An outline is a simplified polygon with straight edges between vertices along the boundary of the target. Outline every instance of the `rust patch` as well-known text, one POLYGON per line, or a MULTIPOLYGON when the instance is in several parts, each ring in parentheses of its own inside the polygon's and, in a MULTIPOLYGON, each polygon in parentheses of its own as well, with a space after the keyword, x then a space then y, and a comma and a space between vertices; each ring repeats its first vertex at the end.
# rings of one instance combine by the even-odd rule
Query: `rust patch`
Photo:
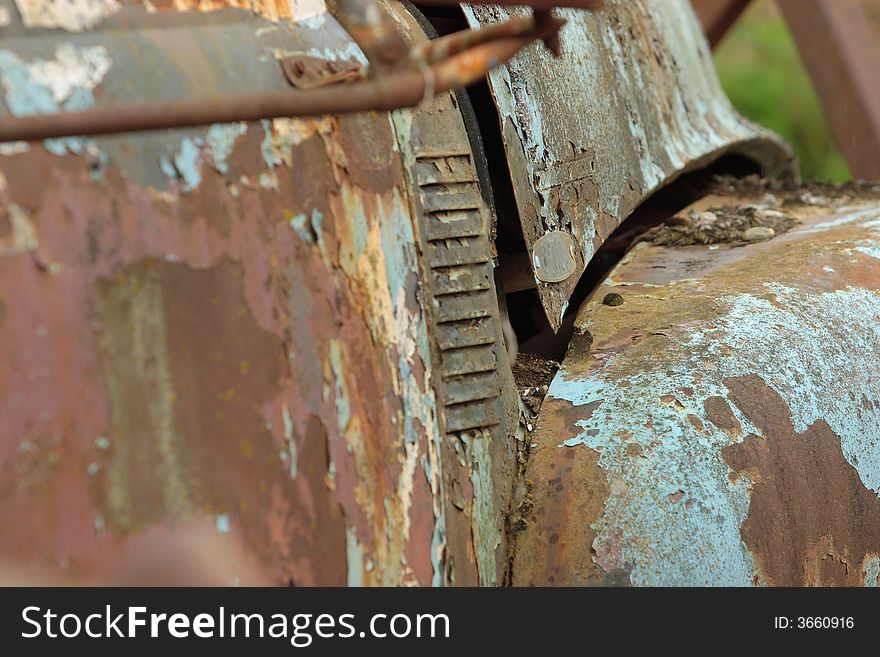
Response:
POLYGON ((855 469, 847 461, 842 451, 840 439, 824 420, 818 420, 799 435, 793 427, 790 412, 783 399, 759 377, 752 375, 725 379, 732 401, 763 432, 763 436, 749 435, 742 443, 726 446, 721 454, 737 476, 746 475, 754 480, 748 516, 741 528, 742 538, 756 558, 768 584, 788 586, 819 585, 860 585, 866 556, 880 552, 880 501, 875 493, 865 487, 855 469))
POLYGON ((394 145, 392 135, 383 122, 377 122, 372 114, 362 113, 344 117, 338 122, 340 146, 345 158, 345 171, 348 177, 357 186, 370 191, 380 191, 400 184, 403 179, 403 170, 401 164, 393 158, 394 145))
POLYGON ((551 397, 546 398, 535 440, 540 447, 532 450, 527 474, 532 490, 534 505, 525 517, 529 530, 519 535, 516 541, 512 574, 514 586, 567 586, 578 585, 627 584, 625 573, 604 573, 594 563, 592 546, 597 532, 591 527, 602 515, 610 488, 604 472, 599 465, 599 452, 582 446, 558 447, 559 443, 570 437, 576 420, 583 416, 583 408, 576 408, 566 401, 551 397))
POLYGON ((737 433, 741 432, 741 425, 725 399, 719 396, 713 396, 708 398, 704 402, 704 410, 706 419, 719 428, 729 433, 737 433))
POLYGON ((5 211, 0 216, 0 243, 4 242, 13 234, 13 227, 11 218, 9 217, 8 210, 4 209, 5 211))
POLYGON ((703 423, 696 415, 692 414, 687 414, 686 418, 694 428, 698 431, 703 432, 705 428, 703 423))
POLYGON ((323 555, 306 576, 292 569, 283 575, 290 580, 315 579, 314 583, 342 584, 345 576, 336 565, 345 561, 345 530, 340 506, 331 500, 322 479, 328 464, 327 436, 319 420, 312 419, 300 447, 299 466, 307 475, 292 482, 279 458, 278 444, 260 414, 260 407, 277 392, 284 367, 282 342, 257 324, 246 305, 242 269, 228 258, 208 269, 199 272, 182 265, 148 259, 126 268, 113 279, 101 279, 98 284, 98 311, 104 324, 99 340, 111 406, 113 433, 106 461, 93 484, 108 527, 124 535, 169 518, 187 518, 202 512, 221 516, 242 527, 247 542, 267 563, 296 563, 299 553, 323 555))

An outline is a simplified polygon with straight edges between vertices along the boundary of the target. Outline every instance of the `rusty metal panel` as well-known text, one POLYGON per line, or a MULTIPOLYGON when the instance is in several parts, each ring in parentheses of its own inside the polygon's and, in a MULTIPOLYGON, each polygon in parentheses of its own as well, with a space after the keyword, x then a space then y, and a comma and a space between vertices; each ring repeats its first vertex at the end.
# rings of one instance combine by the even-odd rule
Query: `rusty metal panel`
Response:
POLYGON ((821 100, 838 146, 844 154, 854 177, 865 179, 880 179, 880 164, 876 155, 880 149, 880 87, 877 83, 877 71, 880 64, 880 10, 874 0, 780 0, 779 5, 788 23, 821 100))
MULTIPOLYGON (((720 88, 707 44, 689 1, 609 1, 601 11, 560 10, 557 14, 568 21, 560 32, 561 56, 557 58, 533 45, 490 73, 489 79, 497 105, 520 219, 539 291, 550 323, 558 328, 572 290, 595 250, 644 198, 686 170, 704 166, 723 153, 733 152, 748 156, 762 165, 769 176, 790 173, 791 153, 777 138, 737 115, 720 88), (535 258, 539 243, 558 231, 570 234, 574 248, 555 252, 558 264, 548 276, 541 271, 542 261, 535 258), (560 272, 573 271, 565 280, 554 282, 560 272)), ((472 28, 520 14, 521 10, 465 5, 465 12, 472 28)))
MULTIPOLYGON (((445 437, 439 448, 443 470, 446 535, 449 557, 445 581, 450 584, 500 585, 507 573, 509 548, 504 523, 509 510, 515 471, 514 439, 520 415, 502 333, 492 260, 494 253, 488 237, 492 216, 481 195, 468 136, 454 94, 442 94, 422 104, 417 112, 394 112, 394 119, 403 159, 413 193, 412 202, 425 269, 424 302, 435 330, 434 384, 442 414, 445 437)), ((385 1, 384 6, 399 23, 409 43, 425 41, 425 36, 415 19, 397 3, 385 1)))
MULTIPOLYGON (((432 242, 410 184, 429 164, 417 144, 434 144, 416 130, 434 115, 445 117, 447 155, 472 172, 463 125, 448 93, 423 112, 284 119, 145 134, 3 145, 0 159, 0 520, 17 530, 0 535, 0 563, 51 582, 126 582, 155 549, 194 527, 216 547, 200 567, 210 583, 353 584, 445 584, 455 561, 456 584, 498 580, 497 572, 478 572, 477 559, 495 569, 467 531, 451 532, 457 543, 447 546, 443 454, 466 442, 462 431, 452 431, 449 408, 473 393, 454 376, 440 382, 443 327, 422 300, 428 295, 423 247, 432 242)), ((282 88, 287 85, 279 60, 293 53, 340 61, 363 55, 329 14, 298 22, 232 7, 209 15, 188 11, 190 3, 152 3, 169 11, 148 12, 138 3, 125 3, 116 13, 73 31, 30 31, 15 18, 0 47, 3 112, 46 114, 134 99, 185 98, 282 88)), ((503 411, 485 425, 462 413, 460 429, 480 432, 461 461, 458 496, 467 519, 498 513, 504 457, 503 411), (484 470, 470 478, 477 461, 484 470)), ((193 582, 194 573, 165 570, 149 582, 193 582)), ((494 525, 482 543, 504 550, 494 525)), ((474 290, 495 289, 474 277, 474 290)), ((499 343, 492 326, 484 345, 499 343)))
POLYGON ((515 584, 750 585, 880 585, 880 281, 880 187, 825 188, 724 183, 718 191, 634 247, 580 310, 572 346, 542 405, 528 471, 532 509, 516 544, 513 574, 515 584))

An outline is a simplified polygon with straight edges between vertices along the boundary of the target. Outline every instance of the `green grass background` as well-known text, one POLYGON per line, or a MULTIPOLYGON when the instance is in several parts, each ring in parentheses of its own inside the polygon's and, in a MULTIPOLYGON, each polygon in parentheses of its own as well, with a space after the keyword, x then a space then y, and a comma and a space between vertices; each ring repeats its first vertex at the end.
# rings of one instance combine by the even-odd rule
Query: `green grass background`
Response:
POLYGON ((851 178, 849 167, 834 143, 822 107, 799 57, 797 48, 783 18, 771 0, 757 0, 743 15, 716 51, 715 59, 722 85, 733 103, 742 114, 779 134, 793 147, 799 158, 802 176, 805 180, 818 179, 840 182, 851 178))

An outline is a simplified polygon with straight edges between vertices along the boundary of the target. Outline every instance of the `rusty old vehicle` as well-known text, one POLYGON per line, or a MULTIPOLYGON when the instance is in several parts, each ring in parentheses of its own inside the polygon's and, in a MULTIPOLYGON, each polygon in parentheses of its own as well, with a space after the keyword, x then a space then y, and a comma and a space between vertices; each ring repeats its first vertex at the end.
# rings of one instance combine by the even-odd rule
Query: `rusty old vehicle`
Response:
POLYGON ((150 559, 185 560, 186 549, 213 549, 195 571, 162 569, 157 581, 334 585, 694 585, 879 584, 880 555, 880 192, 866 183, 839 188, 799 185, 793 153, 778 137, 737 115, 720 88, 704 31, 689 0, 561 0, 527 5, 377 0, 1 0, 0 9, 0 504, 2 576, 82 583, 131 582, 150 559))

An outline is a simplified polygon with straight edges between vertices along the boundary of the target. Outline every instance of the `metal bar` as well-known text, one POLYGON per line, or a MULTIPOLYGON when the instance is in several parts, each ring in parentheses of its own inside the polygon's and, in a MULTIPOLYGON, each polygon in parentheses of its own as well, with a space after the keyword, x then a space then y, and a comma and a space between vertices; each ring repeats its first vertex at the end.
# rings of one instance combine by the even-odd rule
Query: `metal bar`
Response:
POLYGON ((751 3, 751 0, 692 0, 695 10, 702 24, 710 44, 713 49, 717 46, 740 16, 751 3))
POLYGON ((497 38, 521 36, 535 32, 535 16, 527 16, 514 18, 504 22, 490 25, 478 30, 464 30, 417 45, 413 50, 412 55, 414 60, 429 63, 439 61, 469 48, 492 40, 497 38))
POLYGON ((852 0, 779 0, 779 5, 789 25, 828 117, 836 142, 846 158, 855 177, 866 179, 880 179, 880 87, 877 81, 880 68, 880 49, 876 35, 871 32, 863 5, 852 0))
MULTIPOLYGON (((473 5, 495 5, 518 6, 530 6, 537 10, 544 9, 548 10, 558 7, 573 8, 591 10, 598 10, 604 7, 604 0, 476 0, 466 3, 473 5)), ((461 3, 457 0, 418 0, 413 4, 427 6, 452 6, 456 7, 461 3)))
POLYGON ((72 136, 109 134, 184 127, 292 116, 353 113, 367 111, 385 111, 417 105, 428 95, 471 84, 483 78, 491 68, 505 62, 525 46, 544 34, 543 29, 529 35, 496 39, 473 47, 427 67, 402 69, 367 81, 305 91, 271 92, 249 96, 211 100, 203 99, 106 107, 79 112, 21 117, 3 117, 0 121, 0 142, 36 140, 72 136))
POLYGON ((368 74, 372 77, 388 71, 405 62, 408 48, 401 34, 396 30, 393 20, 374 0, 337 0, 335 17, 348 32, 361 49, 370 64, 368 74))
POLYGON ((554 17, 547 12, 537 12, 532 16, 518 17, 499 23, 486 26, 477 30, 464 30, 418 45, 412 52, 412 60, 434 63, 478 45, 498 39, 511 37, 530 36, 544 40, 546 45, 551 48, 551 39, 565 23, 564 19, 554 17))

